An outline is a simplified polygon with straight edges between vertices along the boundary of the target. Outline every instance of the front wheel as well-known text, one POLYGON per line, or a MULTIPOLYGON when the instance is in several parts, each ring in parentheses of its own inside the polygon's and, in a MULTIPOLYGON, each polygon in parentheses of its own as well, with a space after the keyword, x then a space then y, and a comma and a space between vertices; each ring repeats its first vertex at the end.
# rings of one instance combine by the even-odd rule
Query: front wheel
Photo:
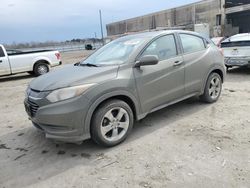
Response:
POLYGON ((200 96, 200 99, 204 102, 211 103, 216 102, 219 98, 221 94, 222 88, 222 80, 219 74, 217 73, 211 73, 209 77, 208 78, 203 95, 200 96))
POLYGON ((134 122, 133 112, 128 104, 123 101, 119 100, 110 100, 105 103, 98 108, 94 114, 91 125, 91 131, 92 139, 98 144, 103 145, 101 146, 111 147, 119 144, 125 140, 132 129, 134 122))

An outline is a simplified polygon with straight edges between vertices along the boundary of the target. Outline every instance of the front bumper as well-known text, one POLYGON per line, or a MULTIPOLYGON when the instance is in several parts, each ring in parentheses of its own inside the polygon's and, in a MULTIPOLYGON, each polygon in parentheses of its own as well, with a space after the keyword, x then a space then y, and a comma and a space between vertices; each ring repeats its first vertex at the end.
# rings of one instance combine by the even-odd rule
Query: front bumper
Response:
POLYGON ((250 57, 225 57, 225 65, 228 66, 250 66, 250 57))
POLYGON ((41 99, 35 100, 31 98, 26 98, 24 102, 25 108, 28 115, 34 126, 44 132, 46 136, 46 138, 50 138, 56 140, 66 142, 77 142, 85 140, 90 138, 90 133, 85 131, 86 129, 84 123, 85 117, 86 119, 88 109, 89 101, 87 98, 81 96, 76 98, 63 101, 55 103, 43 105, 46 103, 46 99, 41 99))

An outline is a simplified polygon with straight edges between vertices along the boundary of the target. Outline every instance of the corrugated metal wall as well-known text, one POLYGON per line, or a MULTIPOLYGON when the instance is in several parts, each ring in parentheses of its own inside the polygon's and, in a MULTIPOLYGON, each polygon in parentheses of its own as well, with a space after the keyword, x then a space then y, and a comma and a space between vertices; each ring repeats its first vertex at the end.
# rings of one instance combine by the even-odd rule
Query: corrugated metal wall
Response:
POLYGON ((165 28, 170 28, 177 27, 181 26, 187 29, 193 29, 194 23, 209 23, 211 29, 211 33, 213 33, 213 28, 216 24, 216 15, 220 13, 221 4, 220 0, 205 0, 205 1, 176 8, 162 11, 147 15, 138 17, 109 24, 106 26, 107 30, 107 35, 109 36, 122 34, 130 32, 137 32, 142 31, 151 30, 164 27, 165 28))

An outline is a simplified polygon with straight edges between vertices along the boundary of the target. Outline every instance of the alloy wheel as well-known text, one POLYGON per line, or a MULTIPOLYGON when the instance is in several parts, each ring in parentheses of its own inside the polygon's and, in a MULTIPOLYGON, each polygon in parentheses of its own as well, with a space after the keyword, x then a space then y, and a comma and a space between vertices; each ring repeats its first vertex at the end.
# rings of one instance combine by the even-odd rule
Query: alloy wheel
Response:
POLYGON ((101 124, 101 133, 102 135, 106 140, 114 142, 122 138, 126 133, 129 127, 129 123, 130 123, 128 112, 124 109, 120 107, 115 107, 117 108, 113 108, 106 113, 102 119, 101 124))
POLYGON ((209 94, 210 96, 213 100, 218 98, 220 94, 221 90, 221 82, 219 78, 218 77, 214 77, 213 80, 212 78, 209 86, 209 94))
POLYGON ((45 65, 39 65, 37 69, 37 72, 41 75, 42 75, 48 72, 48 67, 45 65))

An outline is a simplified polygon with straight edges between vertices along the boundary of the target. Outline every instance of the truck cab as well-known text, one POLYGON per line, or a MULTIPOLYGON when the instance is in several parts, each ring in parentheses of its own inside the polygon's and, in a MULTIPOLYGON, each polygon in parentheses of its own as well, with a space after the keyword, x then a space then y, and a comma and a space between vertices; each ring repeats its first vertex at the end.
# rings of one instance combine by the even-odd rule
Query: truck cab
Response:
POLYGON ((6 51, 4 47, 2 46, 4 45, 0 45, 0 74, 1 76, 6 75, 10 75, 11 73, 11 68, 9 62, 8 56, 6 51))

